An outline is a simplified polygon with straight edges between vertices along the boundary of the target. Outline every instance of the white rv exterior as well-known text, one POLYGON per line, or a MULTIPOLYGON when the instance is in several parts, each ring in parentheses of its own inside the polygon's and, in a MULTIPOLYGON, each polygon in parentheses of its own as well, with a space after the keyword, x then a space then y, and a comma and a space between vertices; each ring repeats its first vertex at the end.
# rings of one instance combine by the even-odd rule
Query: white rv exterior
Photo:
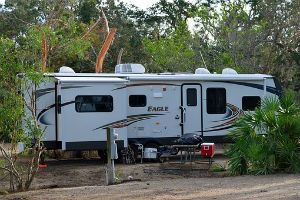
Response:
POLYGON ((105 74, 63 73, 46 74, 52 81, 36 89, 37 103, 36 111, 41 128, 47 126, 44 141, 45 146, 49 149, 78 150, 102 150, 106 148, 106 128, 117 128, 116 131, 119 135, 120 144, 128 138, 129 144, 140 143, 145 146, 149 144, 164 145, 169 145, 177 138, 187 133, 195 133, 203 136, 204 140, 208 142, 224 142, 224 137, 232 128, 232 124, 243 112, 253 110, 260 102, 263 97, 279 95, 282 91, 277 79, 269 75, 259 74, 238 74, 233 70, 224 70, 222 74, 211 74, 206 70, 198 69, 195 74, 174 74, 170 73, 156 74, 135 73, 130 70, 130 65, 126 65, 126 72, 120 65, 116 74, 105 74))

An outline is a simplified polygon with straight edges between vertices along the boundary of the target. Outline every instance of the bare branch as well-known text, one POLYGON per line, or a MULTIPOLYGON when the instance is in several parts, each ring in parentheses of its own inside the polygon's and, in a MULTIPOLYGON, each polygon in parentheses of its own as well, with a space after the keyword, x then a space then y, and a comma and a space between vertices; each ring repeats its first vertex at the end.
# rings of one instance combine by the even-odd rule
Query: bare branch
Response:
POLYGON ((106 39, 106 40, 101 49, 98 55, 95 68, 95 72, 97 73, 102 72, 102 66, 104 58, 107 52, 112 41, 117 29, 116 28, 112 28, 109 34, 106 39))
POLYGON ((89 28, 89 30, 83 35, 82 39, 85 39, 90 33, 100 22, 102 18, 98 17, 100 18, 96 21, 97 22, 93 24, 91 28, 89 28))
POLYGON ((47 46, 45 33, 43 33, 42 38, 42 59, 41 57, 42 63, 42 72, 45 72, 46 71, 47 57, 47 46))
POLYGON ((119 52, 117 60, 117 64, 121 64, 121 60, 124 49, 122 47, 121 50, 119 52))
POLYGON ((104 12, 102 8, 101 10, 102 14, 102 17, 104 20, 107 33, 108 35, 110 33, 110 29, 108 23, 108 21, 104 12))

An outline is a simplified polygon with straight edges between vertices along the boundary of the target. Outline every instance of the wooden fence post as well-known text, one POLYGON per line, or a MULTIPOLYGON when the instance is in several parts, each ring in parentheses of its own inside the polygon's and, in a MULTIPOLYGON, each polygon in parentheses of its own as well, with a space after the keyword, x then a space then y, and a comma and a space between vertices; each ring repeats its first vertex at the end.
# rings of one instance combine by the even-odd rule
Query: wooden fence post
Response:
POLYGON ((111 157, 111 129, 109 128, 106 129, 107 133, 107 157, 106 174, 106 181, 107 185, 110 185, 115 183, 114 162, 113 158, 112 160, 111 157))

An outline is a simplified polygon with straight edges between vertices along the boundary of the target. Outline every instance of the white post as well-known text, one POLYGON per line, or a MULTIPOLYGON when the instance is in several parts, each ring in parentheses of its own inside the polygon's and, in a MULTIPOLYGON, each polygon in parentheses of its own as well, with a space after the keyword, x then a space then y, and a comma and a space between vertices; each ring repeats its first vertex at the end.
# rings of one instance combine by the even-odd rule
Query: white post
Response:
POLYGON ((127 130, 124 130, 124 134, 123 138, 124 140, 123 145, 124 143, 124 148, 127 148, 128 147, 128 143, 127 130))

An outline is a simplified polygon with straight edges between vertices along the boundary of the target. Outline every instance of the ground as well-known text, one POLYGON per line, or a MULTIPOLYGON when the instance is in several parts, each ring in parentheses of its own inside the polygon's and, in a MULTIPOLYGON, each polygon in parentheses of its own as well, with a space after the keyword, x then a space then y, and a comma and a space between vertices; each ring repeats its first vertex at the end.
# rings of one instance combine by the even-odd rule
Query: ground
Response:
MULTIPOLYGON (((132 181, 109 186, 105 186, 105 164, 98 159, 94 158, 89 160, 80 159, 66 160, 47 160, 48 168, 41 168, 37 176, 32 185, 31 191, 0 196, 0 199, 30 199, 81 199, 143 199, 292 199, 300 199, 300 174, 281 174, 261 176, 238 176, 234 177, 228 176, 228 172, 218 172, 208 171, 204 169, 208 165, 198 165, 203 170, 189 170, 190 165, 184 166, 183 170, 166 170, 162 168, 170 166, 157 163, 149 162, 141 164, 130 165, 116 164, 117 177, 121 180, 127 180, 129 176, 132 181)), ((215 164, 222 166, 226 166, 226 158, 221 154, 215 156, 215 164)), ((7 185, 7 181, 0 181, 0 191, 3 191, 7 185)))

